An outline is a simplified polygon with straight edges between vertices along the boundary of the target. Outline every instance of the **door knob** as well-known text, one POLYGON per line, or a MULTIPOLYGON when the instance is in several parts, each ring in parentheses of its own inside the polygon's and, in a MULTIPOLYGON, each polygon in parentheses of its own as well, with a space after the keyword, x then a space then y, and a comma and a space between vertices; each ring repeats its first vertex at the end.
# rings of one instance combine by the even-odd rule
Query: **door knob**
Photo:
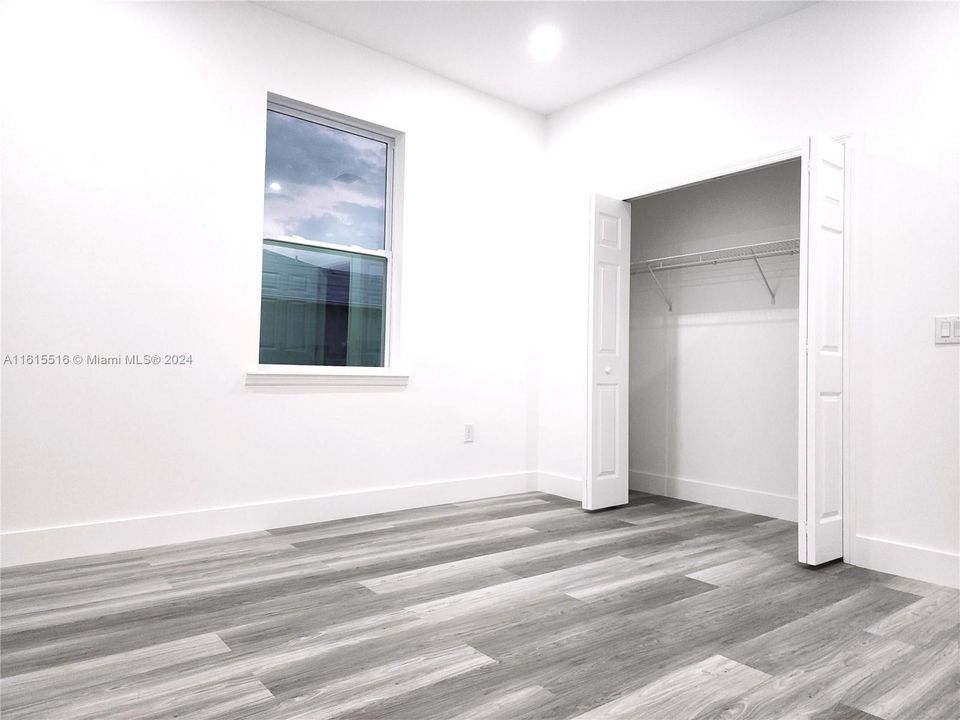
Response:
POLYGON ((609 367, 605 367, 604 369, 604 373, 608 375, 611 373, 611 368, 609 367))

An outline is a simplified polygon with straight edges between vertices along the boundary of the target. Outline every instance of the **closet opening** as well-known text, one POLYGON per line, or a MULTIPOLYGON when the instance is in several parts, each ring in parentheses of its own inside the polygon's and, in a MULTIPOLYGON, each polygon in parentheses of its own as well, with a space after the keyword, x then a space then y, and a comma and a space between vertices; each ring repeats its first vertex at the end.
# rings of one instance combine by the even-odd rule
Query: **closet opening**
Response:
POLYGON ((798 158, 630 200, 629 405, 629 488, 797 522, 800 339, 800 305, 801 162, 798 158))

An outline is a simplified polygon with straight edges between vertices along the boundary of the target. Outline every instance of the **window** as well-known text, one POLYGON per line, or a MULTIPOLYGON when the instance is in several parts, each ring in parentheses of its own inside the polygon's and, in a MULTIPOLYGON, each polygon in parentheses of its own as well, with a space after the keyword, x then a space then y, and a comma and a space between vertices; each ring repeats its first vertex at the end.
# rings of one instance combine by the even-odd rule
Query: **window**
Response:
POLYGON ((271 95, 268 103, 264 195, 263 250, 259 362, 263 365, 382 367, 388 365, 393 279, 392 211, 396 134, 271 95))

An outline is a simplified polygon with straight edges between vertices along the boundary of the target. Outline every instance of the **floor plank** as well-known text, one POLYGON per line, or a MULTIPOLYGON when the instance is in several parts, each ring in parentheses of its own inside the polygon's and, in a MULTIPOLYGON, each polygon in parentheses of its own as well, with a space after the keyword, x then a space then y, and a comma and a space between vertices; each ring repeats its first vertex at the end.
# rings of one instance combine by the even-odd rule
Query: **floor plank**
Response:
POLYGON ((883 616, 867 629, 872 633, 898 639, 918 646, 930 644, 942 631, 944 627, 948 627, 960 620, 960 602, 955 591, 945 588, 928 595, 892 614, 883 616))
POLYGON ((873 676, 854 692, 848 695, 849 705, 887 720, 913 720, 917 718, 960 718, 960 626, 955 623, 944 629, 926 644, 913 650, 898 662, 873 676))
POLYGON ((578 720, 629 720, 636 718, 664 719, 690 717, 702 710, 704 706, 714 705, 739 696, 770 677, 766 674, 719 655, 715 655, 701 662, 670 673, 639 689, 578 716, 578 720))

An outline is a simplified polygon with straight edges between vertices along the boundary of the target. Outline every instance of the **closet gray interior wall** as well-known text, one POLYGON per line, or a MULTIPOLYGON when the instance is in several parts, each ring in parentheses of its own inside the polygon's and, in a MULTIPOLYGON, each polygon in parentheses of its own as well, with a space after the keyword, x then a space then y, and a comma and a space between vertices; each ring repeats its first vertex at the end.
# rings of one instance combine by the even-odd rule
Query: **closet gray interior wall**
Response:
MULTIPOLYGON (((752 261, 660 272, 657 276, 674 305, 670 313, 648 273, 631 275, 630 360, 630 451, 631 487, 787 519, 795 520, 797 483, 799 262, 796 254, 760 261, 777 298, 774 305, 752 261)), ((800 165, 798 160, 632 201, 632 260, 798 237, 800 228, 800 165)))

